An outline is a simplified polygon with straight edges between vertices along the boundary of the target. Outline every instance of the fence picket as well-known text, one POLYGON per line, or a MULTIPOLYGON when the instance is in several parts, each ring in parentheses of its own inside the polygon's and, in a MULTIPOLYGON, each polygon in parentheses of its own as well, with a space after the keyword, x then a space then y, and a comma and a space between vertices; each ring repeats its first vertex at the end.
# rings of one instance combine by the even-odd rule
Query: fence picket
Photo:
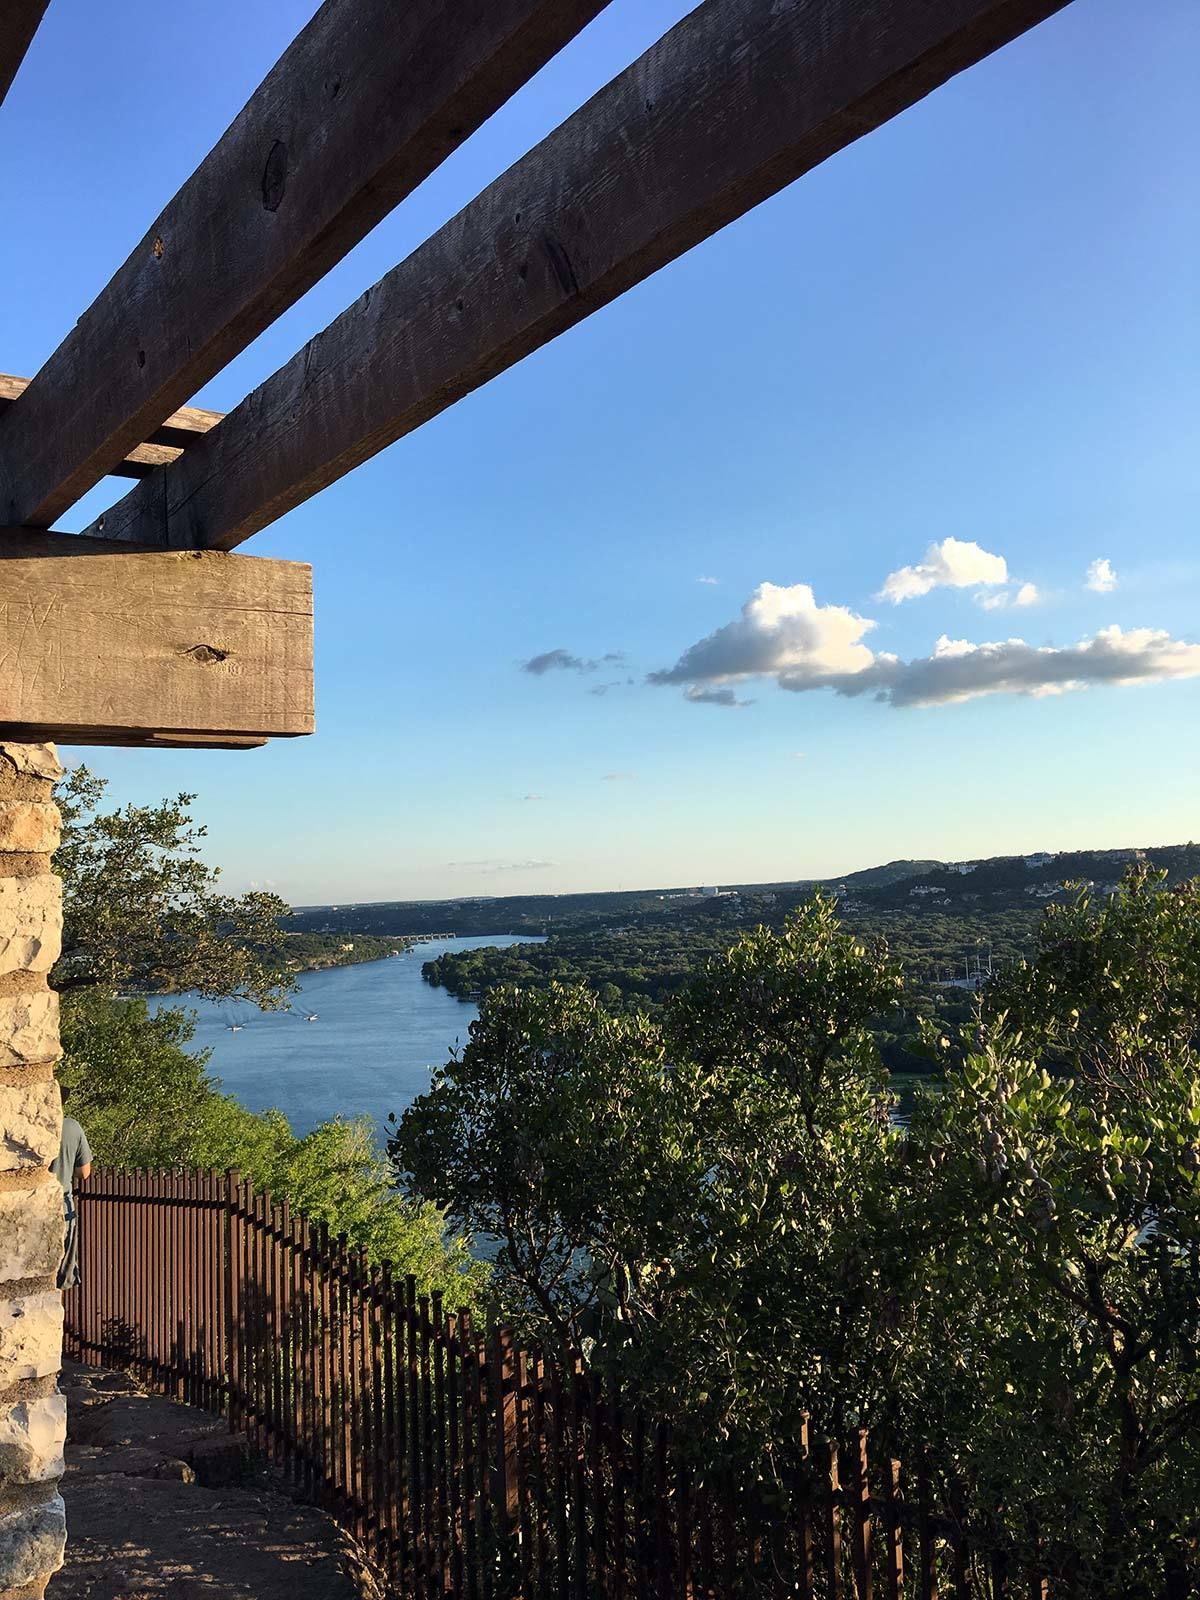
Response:
POLYGON ((860 1429, 858 1433, 853 1472, 854 1485, 853 1524, 853 1562, 857 1600, 873 1600, 873 1582, 872 1561, 873 1529, 870 1494, 868 1442, 866 1429, 860 1429))

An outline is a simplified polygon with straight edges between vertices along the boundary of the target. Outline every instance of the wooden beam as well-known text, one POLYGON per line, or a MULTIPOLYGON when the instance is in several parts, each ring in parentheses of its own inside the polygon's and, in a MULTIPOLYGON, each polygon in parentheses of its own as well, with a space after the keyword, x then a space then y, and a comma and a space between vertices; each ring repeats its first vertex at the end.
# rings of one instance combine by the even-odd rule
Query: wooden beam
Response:
POLYGON ((246 747, 270 737, 309 734, 313 728, 311 569, 307 565, 206 552, 147 552, 55 534, 0 529, 0 739, 96 744, 187 745, 246 747))
MULTIPOLYGON (((124 460, 111 469, 111 475, 140 480, 146 477, 157 467, 172 464, 182 453, 183 449, 221 420, 223 413, 191 407, 183 407, 169 417, 163 426, 155 430, 148 441, 137 446, 128 453, 124 460)), ((0 373, 0 416, 28 389, 31 379, 0 373)))
MULTIPOLYGON (((88 532, 185 548, 230 548, 599 308, 805 172, 1066 3, 1052 0, 708 0, 370 290, 249 397, 178 462, 114 506, 88 532)), ((760 312, 761 287, 747 285, 753 315, 760 312)), ((813 249, 837 249, 836 241, 814 241, 813 249)))
POLYGON ((0 104, 2 104, 33 39, 47 6, 47 0, 5 0, 0 12, 0 104))
POLYGON ((604 6, 608 0, 326 0, 215 146, 0 424, 0 520, 46 528, 336 263, 604 6))

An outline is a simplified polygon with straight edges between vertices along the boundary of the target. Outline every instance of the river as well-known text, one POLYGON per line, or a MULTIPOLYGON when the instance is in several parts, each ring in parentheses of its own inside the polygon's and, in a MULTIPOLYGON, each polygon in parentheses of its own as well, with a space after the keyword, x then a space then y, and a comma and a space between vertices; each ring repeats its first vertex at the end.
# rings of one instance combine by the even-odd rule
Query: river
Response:
POLYGON ((429 1085, 431 1068, 446 1061, 453 1047, 464 1044, 478 1008, 424 982, 421 964, 444 952, 535 941, 526 936, 501 935, 443 940, 421 945, 399 957, 305 974, 287 1013, 264 1013, 245 1005, 180 996, 160 1004, 185 1005, 197 1013, 195 1044, 212 1050, 209 1069, 225 1090, 253 1111, 277 1106, 301 1135, 329 1117, 369 1114, 382 1129, 389 1111, 400 1112, 429 1085))

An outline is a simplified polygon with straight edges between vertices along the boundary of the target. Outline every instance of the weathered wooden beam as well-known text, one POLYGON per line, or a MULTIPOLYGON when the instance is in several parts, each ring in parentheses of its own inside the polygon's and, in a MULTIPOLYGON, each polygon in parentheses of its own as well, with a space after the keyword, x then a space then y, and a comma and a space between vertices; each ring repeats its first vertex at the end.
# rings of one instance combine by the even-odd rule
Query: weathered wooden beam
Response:
POLYGON ((1067 0, 708 0, 349 308, 174 465, 112 507, 88 532, 181 547, 230 548, 611 300, 788 183, 1063 5, 1067 0))
MULTIPOLYGON (((111 475, 137 479, 146 478, 155 468, 173 463, 188 445, 208 431, 222 418, 223 413, 188 406, 181 408, 170 416, 162 427, 155 430, 150 439, 131 450, 124 460, 111 469, 111 475)), ((27 390, 32 380, 0 372, 0 416, 27 390)))
POLYGON ((272 736, 302 735, 313 731, 311 568, 303 564, 203 552, 149 552, 56 534, 0 528, 0 741, 247 747, 272 736))
POLYGON ((2 104, 33 39, 47 6, 48 0, 5 0, 0 10, 0 104, 2 104))
POLYGON ((0 424, 0 520, 47 528, 339 260, 601 9, 605 0, 326 0, 222 137, 0 424))

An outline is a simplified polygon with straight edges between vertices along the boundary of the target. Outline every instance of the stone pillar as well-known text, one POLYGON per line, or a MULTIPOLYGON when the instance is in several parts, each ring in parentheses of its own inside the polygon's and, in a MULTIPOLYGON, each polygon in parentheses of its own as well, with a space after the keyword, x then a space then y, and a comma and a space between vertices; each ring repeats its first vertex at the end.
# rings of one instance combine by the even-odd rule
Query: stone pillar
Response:
POLYGON ((48 974, 62 946, 61 884, 50 868, 59 835, 59 814, 51 799, 54 781, 62 775, 54 747, 0 743, 0 1600, 40 1600, 50 1575, 62 1565, 66 1517, 59 1492, 66 1413, 57 1385, 62 1343, 62 1296, 55 1286, 63 1239, 62 1193, 47 1167, 58 1151, 62 1105, 54 1073, 59 1054, 57 997, 48 987, 48 974))

